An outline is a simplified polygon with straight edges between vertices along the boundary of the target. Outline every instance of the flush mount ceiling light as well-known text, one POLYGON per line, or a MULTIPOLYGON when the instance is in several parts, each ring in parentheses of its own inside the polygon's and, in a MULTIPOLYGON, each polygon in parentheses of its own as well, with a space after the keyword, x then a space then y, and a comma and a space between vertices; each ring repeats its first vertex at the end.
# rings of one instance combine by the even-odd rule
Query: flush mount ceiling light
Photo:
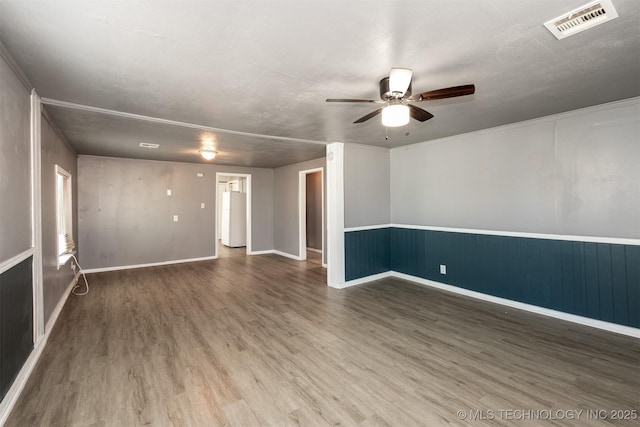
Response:
POLYGON ((396 104, 394 105, 390 105, 386 107, 382 110, 382 124, 387 127, 396 127, 403 126, 408 124, 410 120, 410 111, 408 105, 396 104))
POLYGON ((200 153, 202 157, 206 160, 211 160, 215 158, 217 154, 217 152, 212 150, 200 150, 200 153))

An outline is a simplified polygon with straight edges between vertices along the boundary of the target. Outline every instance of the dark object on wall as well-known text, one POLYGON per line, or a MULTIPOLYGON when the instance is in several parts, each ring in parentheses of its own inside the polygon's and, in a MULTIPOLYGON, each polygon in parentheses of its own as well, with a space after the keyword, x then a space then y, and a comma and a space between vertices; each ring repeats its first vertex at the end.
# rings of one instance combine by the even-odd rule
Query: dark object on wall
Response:
POLYGON ((32 286, 32 256, 0 274, 0 399, 5 396, 33 348, 33 309, 32 286))

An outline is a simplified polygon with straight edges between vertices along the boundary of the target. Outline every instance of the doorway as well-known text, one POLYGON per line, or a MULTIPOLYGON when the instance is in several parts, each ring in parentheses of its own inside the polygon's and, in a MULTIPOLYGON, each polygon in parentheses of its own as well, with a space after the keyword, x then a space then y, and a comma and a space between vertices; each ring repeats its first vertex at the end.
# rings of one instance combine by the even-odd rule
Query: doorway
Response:
POLYGON ((324 168, 317 168, 299 171, 299 260, 306 260, 309 258, 316 258, 319 253, 319 262, 324 266, 326 265, 324 257, 325 237, 324 204, 324 168))
POLYGON ((219 257, 224 233, 226 232, 224 244, 229 245, 230 249, 226 250, 228 246, 224 246, 226 252, 233 251, 237 252, 240 248, 244 247, 243 252, 248 255, 252 253, 251 246, 251 174, 216 172, 216 196, 215 219, 215 256, 219 257), (232 231, 236 236, 231 236, 229 227, 233 227, 233 224, 240 225, 240 229, 232 231), (242 199, 240 204, 231 203, 231 199, 242 199), (223 199, 226 199, 226 212, 223 211, 223 199), (238 217, 241 208, 242 210, 241 217, 238 217), (233 193, 226 196, 225 193, 233 193), (234 209, 230 209, 233 205, 234 209))

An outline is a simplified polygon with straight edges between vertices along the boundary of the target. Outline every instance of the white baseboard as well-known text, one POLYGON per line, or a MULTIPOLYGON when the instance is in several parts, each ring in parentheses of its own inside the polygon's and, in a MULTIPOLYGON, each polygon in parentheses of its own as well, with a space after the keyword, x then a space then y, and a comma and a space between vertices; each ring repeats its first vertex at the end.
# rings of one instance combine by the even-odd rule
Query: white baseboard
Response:
POLYGON ((168 265, 184 263, 210 260, 217 259, 217 256, 206 256, 208 257, 203 257, 187 259, 174 260, 152 263, 132 265, 118 266, 111 267, 97 268, 83 269, 82 272, 85 273, 92 273, 103 272, 132 269, 150 267, 168 265))
POLYGON ((299 261, 303 259, 300 256, 291 254, 277 250, 273 250, 273 252, 272 253, 285 257, 299 261))
POLYGON ((34 347, 18 374, 16 378, 0 404, 0 426, 4 425, 11 412, 18 400, 39 359, 43 352, 51 332, 74 286, 79 278, 80 272, 78 272, 71 281, 52 313, 46 324, 45 333, 34 347))
POLYGON ((640 329, 585 317, 515 301, 461 288, 397 272, 391 272, 390 276, 399 278, 419 284, 478 299, 550 317, 579 324, 625 335, 640 339, 640 329))
POLYGON ((68 286, 63 295, 54 309, 46 323, 45 330, 45 335, 48 335, 57 321, 58 317, 68 298, 72 290, 78 281, 82 272, 78 271, 68 286))
POLYGON ((387 277, 394 277, 406 280, 417 284, 431 287, 489 302, 554 318, 600 329, 629 336, 640 339, 640 329, 599 320, 576 315, 520 302, 515 301, 461 288, 406 274, 393 271, 389 271, 346 282, 333 287, 339 289, 343 289, 352 286, 364 284, 387 277))
POLYGON ((338 284, 334 286, 329 286, 339 289, 344 289, 350 287, 364 284, 368 283, 372 281, 378 280, 392 276, 394 272, 389 271, 381 273, 372 275, 361 278, 348 281, 338 284))
POLYGON ((260 255, 269 254, 273 254, 276 252, 273 250, 263 250, 259 251, 253 251, 247 254, 250 255, 260 255))

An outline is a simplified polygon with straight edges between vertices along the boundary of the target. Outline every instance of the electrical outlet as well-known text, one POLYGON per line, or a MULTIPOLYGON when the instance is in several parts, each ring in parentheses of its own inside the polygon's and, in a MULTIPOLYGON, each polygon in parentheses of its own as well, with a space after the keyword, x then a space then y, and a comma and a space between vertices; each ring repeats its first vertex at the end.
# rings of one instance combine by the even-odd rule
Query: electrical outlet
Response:
POLYGON ((172 195, 172 191, 171 189, 167 189, 167 196, 171 196, 172 195))
POLYGON ((440 274, 445 275, 447 274, 447 270, 446 265, 442 264, 440 266, 440 274))
POLYGON ((201 209, 205 209, 205 203, 201 203, 201 209))
POLYGON ((176 222, 178 222, 178 215, 174 215, 173 217, 173 221, 176 222))

